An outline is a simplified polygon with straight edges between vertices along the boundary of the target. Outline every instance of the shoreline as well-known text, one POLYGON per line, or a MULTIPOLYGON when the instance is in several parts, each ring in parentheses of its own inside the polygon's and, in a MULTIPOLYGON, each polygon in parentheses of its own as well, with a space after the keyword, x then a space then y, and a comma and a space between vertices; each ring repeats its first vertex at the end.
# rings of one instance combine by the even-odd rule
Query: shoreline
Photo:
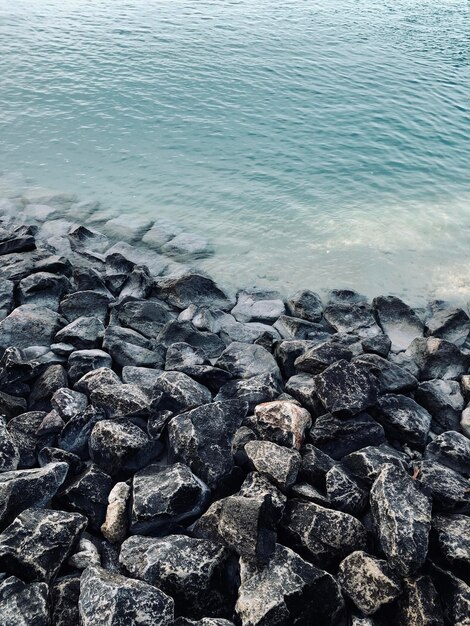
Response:
POLYGON ((414 624, 417 613, 422 624, 464 624, 470 603, 469 554, 470 398, 470 320, 465 310, 437 301, 418 311, 394 296, 379 296, 372 302, 352 290, 332 290, 326 301, 307 289, 286 298, 269 289, 242 290, 234 297, 190 265, 211 248, 196 235, 172 233, 136 219, 110 217, 104 230, 92 213, 70 228, 70 217, 86 208, 63 200, 55 205, 30 203, 18 224, 17 204, 0 204, 0 339, 0 489, 5 506, 0 511, 0 610, 14 624, 20 606, 27 623, 67 625, 97 626, 115 618, 114 624, 284 626, 363 624, 414 624), (135 243, 153 229, 153 250, 135 243))

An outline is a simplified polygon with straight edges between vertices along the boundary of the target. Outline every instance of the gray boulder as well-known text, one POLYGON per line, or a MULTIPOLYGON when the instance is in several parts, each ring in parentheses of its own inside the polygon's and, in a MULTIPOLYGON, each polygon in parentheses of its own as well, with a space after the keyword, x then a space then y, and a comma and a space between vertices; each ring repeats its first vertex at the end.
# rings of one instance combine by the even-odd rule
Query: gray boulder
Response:
POLYGON ((77 318, 59 331, 53 340, 57 343, 66 343, 71 345, 78 349, 89 349, 97 347, 104 333, 104 325, 97 317, 88 317, 84 316, 77 318))
POLYGON ((441 433, 450 430, 458 430, 461 414, 464 408, 464 399, 461 393, 460 386, 457 381, 449 380, 441 380, 437 379, 421 383, 415 393, 415 398, 432 416, 432 430, 437 433, 441 433))
POLYGON ((111 418, 143 415, 148 416, 153 406, 152 397, 137 385, 131 384, 111 384, 95 386, 90 394, 91 402, 98 407, 102 407, 111 418))
POLYGON ((354 359, 354 363, 368 365, 371 372, 378 381, 379 389, 379 394, 394 393, 405 393, 414 390, 418 384, 417 378, 410 372, 395 363, 375 354, 363 354, 354 359))
POLYGON ((354 474, 368 483, 372 483, 380 473, 385 465, 390 464, 403 469, 408 469, 409 460, 405 454, 401 453, 386 443, 375 446, 368 446, 343 457, 342 461, 347 468, 354 474))
POLYGON ((383 427, 378 423, 367 413, 363 412, 347 419, 336 417, 328 413, 317 418, 313 427, 309 432, 308 439, 318 448, 335 459, 339 459, 351 453, 366 447, 380 445, 385 441, 385 435, 383 427))
POLYGON ((89 350, 78 350, 71 353, 68 359, 68 372, 70 380, 74 383, 78 382, 84 375, 91 371, 106 368, 111 368, 112 364, 112 358, 107 352, 97 349, 93 349, 89 350))
POLYGON ((402 579, 402 593, 398 599, 394 618, 396 623, 404 626, 410 624, 420 624, 428 626, 444 626, 441 604, 435 587, 430 576, 426 575, 419 575, 415 577, 407 577, 402 579))
POLYGON ((60 304, 60 312, 70 323, 81 317, 85 317, 92 312, 94 317, 98 318, 104 324, 108 314, 108 308, 110 301, 110 296, 99 291, 89 290, 82 291, 77 291, 65 297, 60 304))
POLYGON ((250 462, 255 470, 269 477, 277 486, 283 490, 287 489, 295 483, 301 464, 301 455, 295 450, 284 447, 270 441, 249 441, 245 446, 245 451, 250 462))
POLYGON ((228 297, 215 283, 211 278, 198 273, 189 271, 189 272, 163 278, 158 281, 157 286, 157 293, 164 299, 174 306, 180 309, 184 309, 193 304, 202 306, 207 305, 215 309, 227 310, 231 307, 231 303, 228 297))
POLYGON ((392 342, 392 349, 396 351, 405 350, 415 338, 423 336, 424 329, 424 325, 415 312, 399 298, 392 296, 379 296, 373 300, 373 305, 381 327, 386 335, 388 335, 392 342))
POLYGON ((258 345, 252 344, 246 344, 238 342, 233 342, 228 346, 217 360, 214 366, 228 371, 234 378, 239 378, 244 379, 259 375, 272 373, 278 374, 279 370, 276 362, 273 356, 264 348, 258 345))
POLYGON ((0 323, 0 349, 5 349, 11 346, 19 348, 26 348, 33 345, 40 346, 50 346, 56 333, 59 329, 61 322, 60 316, 52 310, 46 307, 34 304, 25 304, 16 308, 4 319, 0 323))
POLYGON ((285 312, 284 302, 274 294, 255 289, 251 290, 242 291, 237 294, 237 303, 231 312, 237 321, 244 323, 249 322, 258 322, 272 324, 285 312))
POLYGON ((294 361, 295 372, 306 372, 310 374, 317 374, 321 372, 331 365, 341 360, 349 361, 352 357, 352 353, 350 349, 340 343, 332 341, 326 341, 311 348, 302 354, 294 361))
POLYGON ((440 464, 450 468, 466 477, 470 477, 470 440, 461 433, 454 431, 448 431, 441 434, 428 444, 424 452, 424 459, 438 462, 440 464))
POLYGON ((287 300, 287 308, 290 315, 304 319, 311 322, 320 322, 322 317, 323 307, 321 299, 319 295, 309 290, 302 290, 297 292, 287 300))
MULTIPOLYGON (((104 386, 121 384, 121 380, 117 374, 108 367, 100 367, 102 368, 93 369, 85 374, 75 383, 74 388, 76 391, 88 395, 96 388, 104 386)), ((127 380, 123 382, 135 382, 127 380)))
POLYGON ((286 401, 275 401, 258 404, 255 408, 255 413, 252 422, 254 431, 262 438, 278 444, 297 449, 300 449, 305 439, 305 432, 311 425, 312 421, 309 412, 305 409, 292 402, 286 401))
POLYGON ((381 334, 381 330, 374 317, 371 307, 366 304, 356 304, 330 303, 325 308, 323 314, 324 319, 338 332, 343 333, 352 333, 357 335, 361 338, 370 338, 381 334))
POLYGON ((0 416, 0 473, 5 472, 9 472, 17 469, 20 458, 18 450, 6 426, 6 422, 5 418, 0 416))
POLYGON ((458 346, 462 346, 465 342, 470 332, 470 320, 466 312, 459 308, 452 307, 444 302, 439 301, 432 303, 430 309, 430 315, 426 320, 426 328, 427 334, 444 339, 458 346))
POLYGON ((433 337, 426 338, 417 338, 411 343, 405 353, 409 357, 417 364, 419 371, 419 379, 423 381, 435 379, 441 379, 445 380, 456 379, 467 372, 469 364, 469 356, 463 353, 456 345, 445 340, 433 337))
POLYGON ((438 514, 433 517, 432 522, 433 533, 435 534, 440 553, 444 556, 448 563, 456 567, 460 566, 464 569, 470 567, 470 519, 467 515, 459 514, 438 514))
POLYGON ((172 314, 164 304, 158 301, 148 300, 132 300, 126 302, 120 306, 117 315, 117 319, 121 325, 130 328, 151 339, 156 338, 166 323, 172 319, 172 314))
POLYGON ((263 374, 247 379, 236 380, 230 381, 221 386, 215 398, 215 401, 240 400, 247 402, 249 410, 251 413, 258 404, 275 400, 281 392, 281 383, 279 375, 274 373, 263 374))
POLYGON ((432 497, 435 510, 449 511, 460 510, 464 512, 470 512, 470 500, 468 494, 469 485, 468 480, 452 469, 432 460, 424 460, 417 463, 415 466, 417 470, 417 479, 428 494, 432 497))
POLYGON ((379 399, 375 408, 372 412, 377 421, 381 423, 388 437, 413 446, 424 447, 428 438, 428 434, 431 424, 431 416, 425 409, 410 398, 400 395, 388 394, 383 396, 379 399))
POLYGON ((178 372, 161 372, 156 381, 153 390, 154 394, 161 393, 161 398, 159 404, 159 409, 164 410, 169 410, 175 413, 180 413, 211 402, 212 396, 208 389, 185 374, 178 372))
POLYGON ((13 575, 0 582, 0 613, 2 622, 2 626, 50 626, 50 620, 48 602, 48 585, 42 582, 37 582, 28 584, 13 575))
POLYGON ((63 491, 58 499, 64 508, 80 513, 88 518, 91 528, 98 531, 105 520, 108 501, 108 496, 113 485, 112 479, 95 464, 91 464, 69 485, 63 491))
POLYGON ((109 352, 116 363, 121 366, 135 366, 162 367, 164 362, 164 352, 162 347, 157 348, 155 342, 148 339, 134 330, 113 325, 109 325, 104 334, 103 345, 103 349, 109 352))

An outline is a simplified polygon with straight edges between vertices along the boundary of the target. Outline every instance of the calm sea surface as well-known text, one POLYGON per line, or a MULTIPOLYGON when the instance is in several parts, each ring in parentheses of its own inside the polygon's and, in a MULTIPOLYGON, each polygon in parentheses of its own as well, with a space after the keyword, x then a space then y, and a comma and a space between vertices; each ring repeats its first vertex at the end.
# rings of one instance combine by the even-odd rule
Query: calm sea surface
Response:
POLYGON ((290 291, 299 287, 321 288, 349 286, 371 295, 383 292, 399 293, 412 302, 430 294, 451 298, 470 295, 470 2, 464 0, 95 0, 0 0, 0 160, 1 182, 23 179, 22 185, 39 186, 77 193, 80 199, 96 199, 129 214, 172 217, 212 240, 216 255, 200 264, 223 282, 230 284, 268 284, 290 291))

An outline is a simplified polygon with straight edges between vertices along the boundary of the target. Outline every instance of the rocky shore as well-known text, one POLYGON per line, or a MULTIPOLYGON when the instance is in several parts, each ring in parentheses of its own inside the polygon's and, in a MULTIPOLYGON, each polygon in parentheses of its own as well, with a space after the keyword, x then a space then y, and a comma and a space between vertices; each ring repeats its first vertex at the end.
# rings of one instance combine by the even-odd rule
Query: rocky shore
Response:
POLYGON ((279 293, 257 289, 241 290, 234 297, 186 263, 212 251, 203 239, 174 229, 174 225, 94 212, 93 206, 58 196, 45 199, 26 197, 0 201, 0 626, 408 626, 470 625, 470 366, 470 320, 466 311, 437 300, 418 312, 396 297, 382 295, 369 302, 357 292, 333 289, 324 300, 307 289, 284 299, 279 293))

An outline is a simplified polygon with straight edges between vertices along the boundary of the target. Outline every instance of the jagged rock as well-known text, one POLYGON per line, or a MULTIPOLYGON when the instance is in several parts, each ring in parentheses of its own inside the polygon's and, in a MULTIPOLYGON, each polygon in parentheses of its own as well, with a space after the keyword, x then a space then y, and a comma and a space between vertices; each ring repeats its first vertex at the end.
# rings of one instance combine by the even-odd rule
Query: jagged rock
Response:
POLYGON ((283 301, 273 293, 255 289, 254 290, 240 291, 237 295, 237 303, 231 312, 237 321, 244 323, 249 322, 258 322, 270 324, 274 323, 285 311, 285 307, 283 301))
POLYGON ((106 251, 106 263, 108 263, 110 257, 114 257, 118 254, 125 259, 128 263, 132 263, 139 266, 145 266, 153 276, 157 276, 165 272, 168 266, 167 260, 163 256, 152 251, 141 247, 137 247, 123 241, 119 241, 106 251))
POLYGON ((131 243, 139 241, 142 237, 153 225, 153 221, 143 217, 133 216, 132 220, 129 220, 127 215, 121 215, 108 221, 103 225, 103 229, 107 232, 115 239, 122 239, 131 243))
POLYGON ((460 386, 457 381, 449 380, 431 380, 420 384, 415 393, 415 398, 432 416, 432 430, 438 433, 458 429, 461 415, 464 408, 464 400, 460 390, 460 386))
POLYGON ((368 368, 361 364, 349 363, 344 359, 329 367, 320 374, 314 378, 314 389, 326 410, 339 416, 345 417, 354 415, 361 412, 374 405, 377 399, 378 385, 377 381, 368 368))
POLYGON ((27 584, 15 576, 11 576, 0 582, 0 613, 2 622, 2 626, 49 626, 50 622, 48 603, 48 588, 46 584, 41 582, 27 584))
POLYGON ((119 543, 123 541, 127 534, 128 525, 127 504, 130 493, 130 486, 124 482, 117 482, 108 495, 108 504, 105 521, 102 525, 100 530, 104 537, 111 543, 119 543))
POLYGON ((247 379, 236 380, 228 382, 221 387, 215 398, 215 401, 225 401, 235 399, 241 400, 248 403, 249 411, 253 411, 258 404, 272 401, 277 398, 281 391, 281 383, 278 374, 271 373, 269 374, 263 374, 247 379))
POLYGON ((331 503, 328 497, 324 494, 318 489, 308 483, 302 482, 298 482, 291 488, 290 493, 294 499, 295 498, 306 501, 314 503, 324 507, 331 508, 331 503))
POLYGON ((356 551, 349 555, 340 563, 338 581, 342 589, 362 612, 368 616, 378 611, 383 605, 391 602, 401 594, 401 586, 400 579, 394 572, 386 561, 378 559, 362 551, 356 551))
POLYGON ((0 570, 19 577, 28 582, 39 581, 49 582, 58 572, 63 562, 67 560, 79 535, 86 526, 86 520, 81 514, 45 509, 27 509, 17 516, 13 523, 4 530, 0 536, 0 570))
POLYGON ((120 307, 117 315, 117 319, 122 326, 128 327, 138 332, 148 338, 156 338, 166 323, 172 319, 172 314, 164 304, 158 301, 148 300, 127 301, 120 307))
POLYGON ((68 382, 67 372, 62 365, 57 364, 55 365, 50 365, 36 380, 31 390, 29 397, 29 408, 32 409, 49 411, 52 407, 51 402, 52 395, 59 389, 67 386, 68 382))
POLYGON ((244 379, 259 375, 272 373, 277 374, 279 370, 274 357, 264 348, 258 345, 233 342, 221 355, 216 361, 215 366, 228 371, 235 378, 239 378, 244 379))
POLYGON ((49 435, 56 435, 61 432, 64 426, 64 422, 58 413, 54 409, 47 414, 45 416, 37 430, 35 434, 39 437, 49 435))
POLYGON ((467 477, 470 477, 470 440, 462 434, 455 431, 447 431, 438 436, 426 446, 423 459, 435 461, 467 477))
POLYGON ((175 626, 234 626, 232 622, 222 618, 203 618, 197 621, 188 619, 183 617, 179 617, 175 622, 175 626))
POLYGON ((315 378, 308 374, 299 374, 289 378, 285 386, 285 391, 289 394, 311 413, 312 416, 316 416, 324 414, 325 410, 317 395, 316 390, 317 384, 315 378))
POLYGON ((115 295, 119 294, 124 284, 127 280, 129 275, 137 265, 118 252, 110 254, 106 254, 105 267, 105 274, 104 278, 107 288, 115 295))
POLYGON ((450 564, 458 566, 460 565, 469 568, 470 564, 470 519, 467 515, 459 514, 446 515, 442 514, 438 514, 433 517, 432 522, 432 528, 437 538, 437 542, 440 552, 450 564))
POLYGON ((386 335, 388 335, 392 343, 392 349, 396 351, 405 350, 415 338, 423 336, 424 329, 424 325, 414 311, 399 298, 392 296, 381 296, 373 299, 373 305, 381 327, 386 335))
POLYGON ((431 495, 435 509, 447 511, 460 510, 470 512, 470 503, 468 495, 469 482, 458 473, 448 467, 431 460, 419 461, 415 466, 418 471, 417 475, 417 479, 423 486, 427 493, 431 495))
POLYGON ((33 304, 47 307, 58 312, 60 300, 72 289, 72 285, 67 277, 46 272, 38 272, 26 277, 21 280, 18 286, 18 296, 20 304, 33 304))
POLYGON ((71 382, 75 383, 80 380, 83 376, 89 372, 103 368, 111 368, 112 362, 111 356, 105 351, 97 349, 90 350, 81 350, 73 352, 68 359, 68 372, 71 382))
POLYGON ((185 342, 178 342, 173 344, 167 349, 166 356, 165 369, 184 372, 189 367, 196 365, 203 365, 207 360, 205 353, 202 349, 192 346, 185 342))
POLYGON ((431 415, 422 407, 410 398, 400 395, 388 394, 379 398, 376 407, 372 411, 374 416, 382 425, 389 438, 420 447, 422 447, 426 444, 431 423, 431 415))
POLYGON ((311 322, 297 317, 293 317, 282 314, 274 324, 274 327, 283 339, 289 339, 306 340, 311 339, 319 341, 323 341, 328 339, 329 335, 326 328, 320 324, 311 322))
POLYGON ((55 337, 55 342, 64 342, 74 346, 77 349, 90 349, 97 346, 104 333, 104 327, 102 322, 96 317, 87 317, 83 316, 77 318, 59 331, 55 337))
POLYGON ((142 415, 148 415, 152 407, 152 398, 137 385, 129 384, 121 384, 119 385, 111 384, 96 386, 90 394, 91 401, 95 406, 102 407, 111 418, 142 415))
POLYGON ((467 626, 469 621, 470 609, 470 586, 450 572, 433 565, 431 575, 436 588, 438 597, 442 606, 444 617, 444 623, 452 624, 452 626, 467 626))
POLYGON ((168 256, 182 261, 207 257, 212 253, 212 249, 205 238, 191 233, 183 233, 178 234, 173 238, 162 246, 162 252, 168 256))
POLYGON ((84 290, 75 292, 65 297, 60 304, 60 312, 70 323, 81 317, 85 317, 91 312, 93 312, 93 316, 98 319, 104 324, 106 321, 108 313, 108 308, 110 300, 109 295, 93 290, 84 290))
POLYGON ((234 558, 224 546, 207 540, 192 538, 181 535, 170 535, 163 538, 154 538, 138 536, 131 537, 123 542, 120 555, 120 562, 131 575, 159 588, 175 599, 175 614, 180 615, 189 615, 196 620, 204 616, 213 617, 228 617, 232 614, 236 591, 235 582, 236 568, 234 558))
POLYGON ((60 500, 67 509, 81 513, 87 517, 93 529, 98 530, 105 520, 108 498, 110 492, 113 485, 112 480, 109 475, 104 472, 94 463, 87 467, 83 473, 74 480, 61 494, 60 500))
POLYGON ((109 325, 104 333, 103 346, 104 350, 108 351, 116 363, 121 366, 136 366, 163 367, 164 359, 164 351, 161 345, 158 349, 155 343, 137 332, 128 328, 124 328, 117 326, 109 325))
POLYGON ((461 390, 463 395, 466 402, 470 401, 470 374, 466 374, 461 376, 460 381, 461 390))
POLYGON ((386 359, 390 351, 391 347, 391 340, 387 335, 383 334, 379 334, 374 337, 364 339, 361 343, 364 353, 368 353, 375 354, 386 359))
POLYGON ((175 463, 174 465, 164 466, 150 465, 136 474, 133 481, 133 497, 131 517, 131 534, 143 534, 152 533, 161 528, 197 515, 201 513, 209 497, 209 488, 182 463, 175 463))
POLYGON ((379 389, 379 394, 394 393, 405 393, 413 390, 418 386, 418 381, 416 377, 408 371, 395 363, 387 360, 375 354, 363 354, 356 358, 353 362, 364 364, 369 366, 370 370, 378 381, 379 389))
POLYGON ((151 229, 148 230, 141 240, 150 247, 159 250, 166 243, 182 232, 181 228, 177 223, 165 218, 160 218, 155 221, 151 229))
POLYGON ((426 558, 428 547, 428 538, 431 520, 431 500, 419 488, 415 481, 404 470, 392 465, 385 465, 372 486, 370 494, 370 503, 373 517, 377 526, 380 545, 391 566, 401 574, 405 576, 412 574, 423 564, 426 558))
POLYGON ((145 432, 130 421, 122 419, 116 420, 100 420, 94 426, 89 439, 90 458, 102 469, 111 476, 115 476, 141 469, 154 457, 157 451, 157 444, 152 442, 145 432))
MULTIPOLYGON (((148 298, 152 292, 154 281, 153 277, 147 266, 136 266, 127 276, 123 282, 122 286, 119 293, 119 302, 122 302, 128 298, 139 299, 144 298, 148 298)), ((158 268, 162 267, 161 258, 157 257, 155 260, 158 268)), ((154 266, 153 262, 149 265, 154 266)))
POLYGON ((41 346, 49 346, 53 342, 53 338, 60 326, 60 318, 58 314, 52 310, 46 307, 34 304, 25 304, 16 308, 4 319, 0 323, 0 349, 5 349, 11 346, 19 348, 26 348, 32 345, 41 346))
POLYGON ((232 455, 236 465, 245 468, 249 466, 249 461, 244 448, 245 444, 250 441, 255 440, 258 438, 254 431, 247 426, 241 426, 235 433, 232 442, 232 455))
MULTIPOLYGON (((296 374, 296 369, 294 365, 297 358, 298 358, 308 350, 318 344, 314 341, 310 340, 285 340, 276 342, 274 349, 274 355, 284 378, 290 378, 296 374)), ((329 334, 325 333, 325 340, 329 339, 329 334)))
POLYGON ((368 446, 377 446, 385 441, 385 435, 383 427, 379 424, 367 413, 360 413, 348 419, 338 418, 328 413, 317 418, 313 427, 309 433, 309 440, 318 448, 335 459, 339 459, 351 453, 368 446))
POLYGON ((66 387, 62 387, 55 391, 51 399, 52 408, 59 414, 64 421, 67 421, 84 411, 88 405, 88 399, 84 394, 71 390, 66 387))
POLYGON ((457 346, 445 340, 433 337, 415 339, 409 346, 405 354, 413 359, 419 369, 419 380, 443 379, 446 380, 458 378, 467 371, 469 364, 469 357, 460 351, 457 346))
POLYGON ((101 566, 100 556, 97 548, 93 542, 88 539, 82 537, 79 542, 77 550, 68 560, 68 565, 74 569, 83 570, 90 566, 101 566))
POLYGON ((52 610, 51 618, 53 626, 74 626, 79 624, 79 620, 78 603, 80 591, 80 576, 70 575, 57 579, 50 587, 52 610))
POLYGON ((372 338, 382 333, 373 315, 371 307, 367 304, 331 303, 325 307, 323 314, 324 319, 338 332, 343 333, 353 333, 362 338, 372 338))
POLYGON ((466 406, 468 407, 462 412, 460 422, 460 428, 463 433, 466 437, 470 439, 470 407, 466 406))
POLYGON ((9 472, 17 469, 19 463, 20 457, 17 447, 15 445, 14 441, 6 427, 6 421, 4 417, 0 416, 0 482, 1 480, 1 472, 9 472))
POLYGON ((269 496, 273 508, 272 517, 276 522, 281 518, 286 502, 286 496, 278 489, 274 485, 268 478, 258 472, 250 472, 246 477, 237 495, 248 498, 255 499, 262 502, 269 496))
POLYGON ((164 325, 158 337, 158 342, 165 347, 168 347, 175 343, 185 342, 192 346, 203 350, 207 358, 215 359, 220 356, 226 347, 225 343, 219 336, 212 332, 204 332, 185 322, 173 320, 164 325))
POLYGON ((172 626, 174 618, 174 604, 172 598, 155 587, 144 582, 135 580, 95 567, 90 567, 83 572, 80 583, 80 595, 79 599, 80 623, 84 626, 172 626))
POLYGON ((306 444, 302 450, 302 460, 299 472, 300 477, 313 485, 324 488, 325 484, 325 477, 327 472, 334 466, 335 462, 332 458, 311 444, 306 444))
POLYGON ((414 578, 406 578, 402 579, 402 593, 399 597, 395 615, 395 623, 401 626, 407 626, 413 624, 427 626, 444 626, 442 611, 437 592, 431 578, 426 575, 421 575, 414 578))
POLYGON ((17 397, 6 393, 0 392, 0 414, 4 416, 8 420, 26 411, 27 405, 26 401, 22 398, 17 397))
POLYGON ((227 296, 215 283, 212 279, 201 274, 193 272, 188 272, 175 276, 168 276, 158 281, 157 286, 157 293, 164 299, 174 306, 180 309, 184 309, 193 304, 202 306, 207 305, 215 309, 228 310, 231 306, 231 302, 227 296))
POLYGON ((49 259, 49 253, 45 250, 34 250, 34 251, 19 253, 12 253, 2 256, 2 265, 0 268, 0 278, 12 281, 17 282, 38 270, 38 262, 49 259))
POLYGON ((343 512, 355 515, 360 515, 363 511, 368 501, 368 491, 364 485, 359 484, 358 480, 340 466, 336 464, 325 475, 326 493, 330 506, 343 512))
POLYGON ((4 228, 0 228, 0 256, 3 255, 17 252, 21 252, 33 250, 36 246, 35 236, 37 228, 30 226, 20 225, 8 230, 4 228))
POLYGON ((339 623, 343 609, 343 602, 339 588, 334 578, 326 572, 313 566, 287 547, 277 544, 274 556, 266 567, 257 567, 242 561, 242 578, 235 610, 237 617, 242 626, 261 626, 272 624, 279 626, 303 626, 307 624, 317 623, 326 626, 333 626, 339 623))
POLYGON ((170 410, 174 413, 180 413, 211 402, 212 398, 210 391, 205 387, 198 383, 188 376, 179 372, 161 372, 156 381, 153 389, 154 393, 161 392, 161 397, 159 405, 159 409, 164 410, 170 410))
POLYGON ((14 304, 14 283, 11 281, 4 278, 0 277, 0 320, 1 320, 8 316, 13 308, 14 304))
POLYGON ((247 413, 247 404, 239 399, 203 405, 173 418, 168 425, 169 452, 171 460, 183 462, 201 479, 212 489, 222 480, 230 474, 234 466, 231 448, 233 437, 247 413))
POLYGON ((431 315, 426 320, 426 328, 427 334, 444 339, 458 346, 462 346, 465 342, 470 332, 470 320, 468 316, 462 309, 450 307, 447 303, 440 301, 436 301, 431 304, 431 315))
POLYGON ((80 251, 89 251, 103 253, 109 246, 109 242, 108 237, 97 230, 80 225, 72 228, 68 233, 67 237, 73 250, 80 251))
POLYGON ((37 436, 37 431, 41 424, 46 414, 45 412, 35 411, 22 414, 10 420, 7 425, 7 429, 20 458, 18 467, 23 468, 33 467, 36 463, 37 457, 37 451, 44 445, 46 445, 47 438, 41 438, 37 436))
POLYGON ((391 464, 399 468, 408 469, 408 461, 407 457, 390 446, 386 443, 375 446, 368 446, 343 457, 342 461, 347 468, 355 475, 369 483, 373 482, 380 473, 384 465, 391 464))
POLYGON ((366 297, 354 290, 350 289, 333 289, 328 292, 327 304, 353 304, 366 305, 368 301, 366 297))
POLYGON ((293 403, 288 401, 277 401, 258 404, 255 409, 255 415, 253 421, 253 428, 258 435, 262 438, 284 446, 300 449, 304 441, 305 436, 305 432, 311 425, 312 421, 309 412, 293 403))
POLYGON ((315 346, 304 352, 295 360, 294 365, 296 372, 306 372, 310 374, 317 374, 321 372, 331 365, 341 360, 349 361, 352 357, 352 352, 346 347, 334 341, 326 341, 315 346))
POLYGON ((47 506, 63 482, 67 474, 68 468, 67 463, 52 463, 42 468, 29 469, 5 472, 0 475, 0 528, 2 529, 13 521, 16 516, 24 510, 31 507, 40 508, 47 506))
POLYGON ((24 384, 32 379, 38 372, 38 363, 29 359, 25 350, 20 350, 11 346, 5 350, 0 360, 0 387, 2 391, 7 392, 14 388, 19 384, 24 384))
POLYGON ((274 483, 282 489, 287 489, 295 483, 301 464, 301 455, 296 451, 269 441, 250 441, 245 446, 245 450, 249 460, 256 471, 266 475, 274 481, 274 483))
POLYGON ((71 483, 75 475, 76 477, 83 469, 83 463, 78 456, 70 452, 68 452, 59 448, 49 447, 43 447, 38 454, 38 462, 40 467, 44 467, 51 463, 65 463, 68 465, 66 477, 63 484, 65 486, 71 483))
POLYGON ((89 452, 88 443, 92 430, 97 422, 106 418, 106 414, 102 409, 98 409, 90 405, 85 411, 69 420, 64 427, 59 437, 59 447, 69 452, 76 454, 83 460, 89 459, 89 452))
POLYGON ((320 322, 323 314, 323 306, 319 295, 309 290, 302 290, 297 292, 287 300, 287 308, 290 315, 304 319, 311 322, 320 322))
MULTIPOLYGON (((83 375, 74 385, 74 389, 85 394, 90 395, 95 388, 112 385, 120 385, 121 381, 118 375, 114 371, 107 367, 101 367, 90 371, 83 375)), ((124 382, 130 382, 129 380, 124 382)))
POLYGON ((365 549, 367 533, 364 527, 359 520, 349 514, 323 507, 317 504, 300 500, 290 499, 287 504, 285 516, 281 523, 284 531, 295 549, 305 552, 312 562, 326 566, 333 566, 338 563, 346 556, 355 550, 365 549))

